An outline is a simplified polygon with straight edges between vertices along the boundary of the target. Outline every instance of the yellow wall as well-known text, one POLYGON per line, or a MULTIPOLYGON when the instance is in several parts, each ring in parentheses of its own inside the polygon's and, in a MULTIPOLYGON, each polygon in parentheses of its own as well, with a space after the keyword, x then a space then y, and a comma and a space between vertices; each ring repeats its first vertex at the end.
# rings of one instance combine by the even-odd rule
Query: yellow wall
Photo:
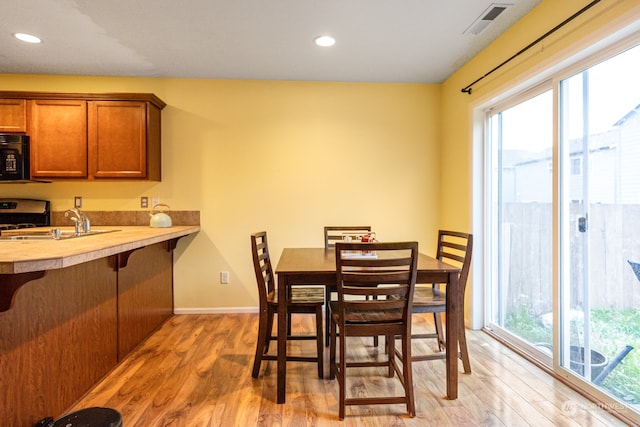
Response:
POLYGON ((106 183, 94 182, 10 185, 0 187, 1 197, 27 197, 51 199, 54 211, 71 207, 74 195, 82 196, 85 210, 139 210, 139 196, 156 196, 176 210, 200 210, 202 231, 194 238, 183 239, 176 250, 175 285, 175 305, 177 309, 256 307, 257 297, 251 259, 249 234, 267 229, 275 263, 284 246, 323 246, 323 225, 371 224, 382 240, 418 239, 426 252, 433 253, 438 221, 440 85, 247 81, 11 75, 1 75, 0 90, 71 92, 153 92, 169 105, 162 112, 163 180, 159 183, 106 183), (219 271, 230 271, 231 284, 219 285, 219 271))

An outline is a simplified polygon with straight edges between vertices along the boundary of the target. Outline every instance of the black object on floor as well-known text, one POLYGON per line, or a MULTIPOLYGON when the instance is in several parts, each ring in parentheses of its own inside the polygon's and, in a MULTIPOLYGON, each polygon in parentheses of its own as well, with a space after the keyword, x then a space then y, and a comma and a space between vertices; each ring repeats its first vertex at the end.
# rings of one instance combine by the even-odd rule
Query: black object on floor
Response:
POLYGON ((41 420, 33 427, 122 427, 122 418, 119 412, 111 408, 95 407, 80 410, 66 415, 54 421, 50 416, 41 420))

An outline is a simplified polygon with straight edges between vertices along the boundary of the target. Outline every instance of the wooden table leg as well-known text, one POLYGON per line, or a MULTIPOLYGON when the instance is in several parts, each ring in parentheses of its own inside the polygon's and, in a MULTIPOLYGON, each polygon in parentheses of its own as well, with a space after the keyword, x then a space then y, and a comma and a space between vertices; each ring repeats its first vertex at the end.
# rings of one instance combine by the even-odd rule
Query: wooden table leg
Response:
POLYGON ((446 317, 447 321, 446 330, 446 366, 447 388, 447 397, 450 399, 457 399, 458 389, 458 325, 462 320, 463 315, 460 311, 461 304, 458 286, 458 273, 450 273, 447 286, 446 299, 446 317))
POLYGON ((277 345, 277 404, 285 403, 286 387, 286 351, 287 323, 288 319, 287 312, 287 291, 288 281, 286 275, 278 275, 278 317, 277 321, 278 327, 277 338, 278 336, 277 345))

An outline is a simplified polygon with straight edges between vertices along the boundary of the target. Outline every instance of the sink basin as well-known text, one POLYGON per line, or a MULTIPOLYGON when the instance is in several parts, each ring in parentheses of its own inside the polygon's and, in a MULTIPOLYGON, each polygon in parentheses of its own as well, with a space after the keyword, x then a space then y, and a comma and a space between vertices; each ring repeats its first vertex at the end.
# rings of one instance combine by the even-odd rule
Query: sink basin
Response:
POLYGON ((63 240, 88 236, 91 236, 118 231, 120 230, 92 230, 88 232, 78 234, 73 230, 62 230, 55 228, 47 230, 29 230, 23 229, 19 230, 3 231, 0 235, 0 241, 35 240, 41 241, 52 240, 63 240))

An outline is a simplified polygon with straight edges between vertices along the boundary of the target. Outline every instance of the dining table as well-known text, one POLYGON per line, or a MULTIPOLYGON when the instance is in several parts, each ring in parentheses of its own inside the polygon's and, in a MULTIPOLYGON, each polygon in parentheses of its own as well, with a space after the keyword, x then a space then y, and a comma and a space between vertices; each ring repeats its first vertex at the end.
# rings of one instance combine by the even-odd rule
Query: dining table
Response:
MULTIPOLYGON (((280 257, 276 268, 278 300, 283 303, 278 304, 277 343, 277 404, 286 403, 286 358, 288 322, 287 309, 287 299, 290 286, 307 285, 337 286, 337 281, 335 255, 335 248, 284 248, 280 257)), ((425 284, 437 283, 446 285, 446 315, 447 323, 454 325, 462 321, 462 296, 459 291, 458 278, 461 271, 459 267, 450 265, 428 255, 420 253, 418 259, 416 283, 425 284)), ((458 389, 458 327, 446 327, 446 394, 448 399, 457 399, 458 389)))

